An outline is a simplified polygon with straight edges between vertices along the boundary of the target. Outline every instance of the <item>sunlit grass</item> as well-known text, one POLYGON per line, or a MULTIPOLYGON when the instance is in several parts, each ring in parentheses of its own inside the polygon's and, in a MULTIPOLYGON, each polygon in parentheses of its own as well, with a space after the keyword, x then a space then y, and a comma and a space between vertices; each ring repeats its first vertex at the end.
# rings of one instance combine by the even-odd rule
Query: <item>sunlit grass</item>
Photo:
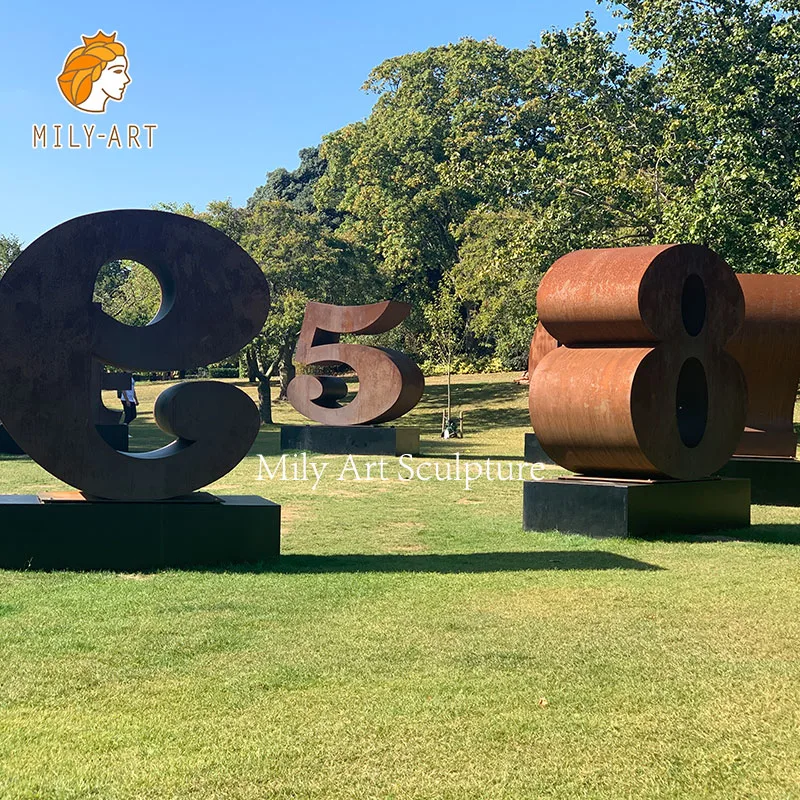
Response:
MULTIPOLYGON (((0 798, 585 798, 800 798, 800 510, 755 507, 748 541, 593 540, 521 531, 521 487, 517 481, 477 481, 469 492, 459 481, 399 482, 396 458, 385 462, 389 480, 355 481, 342 456, 313 456, 330 464, 317 490, 304 481, 258 480, 260 452, 274 465, 263 433, 246 460, 211 489, 220 493, 261 494, 283 504, 285 554, 276 570, 167 572, 148 575, 0 572, 0 798)), ((466 439, 443 442, 438 436, 443 396, 442 379, 431 379, 425 399, 406 421, 423 427, 423 459, 445 464, 458 452, 467 459, 520 459, 527 424, 526 391, 499 375, 457 377, 455 395, 465 413, 466 439)), ((0 463, 0 491, 36 493, 60 484, 21 456, 0 463)), ((160 441, 150 410, 161 385, 138 385, 143 411, 131 428, 134 444, 144 450, 160 441)), ((287 404, 275 404, 275 422, 301 421, 287 404)))

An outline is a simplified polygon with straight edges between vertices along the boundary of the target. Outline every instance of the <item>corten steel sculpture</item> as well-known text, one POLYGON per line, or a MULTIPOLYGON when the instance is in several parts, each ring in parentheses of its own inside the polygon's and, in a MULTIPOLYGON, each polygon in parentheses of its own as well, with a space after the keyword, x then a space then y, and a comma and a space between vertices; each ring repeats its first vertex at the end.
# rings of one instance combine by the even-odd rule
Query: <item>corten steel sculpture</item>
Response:
MULTIPOLYGON (((123 414, 122 410, 110 409, 104 405, 102 398, 102 390, 119 390, 129 388, 132 374, 123 372, 109 373, 105 371, 102 364, 95 362, 92 377, 92 417, 101 435, 107 443, 119 450, 128 451, 128 432, 127 425, 123 425, 121 421, 123 414)), ((24 450, 17 444, 0 423, 0 453, 9 454, 24 454, 24 450)))
POLYGON ((410 314, 411 306, 394 300, 360 306, 339 306, 313 302, 308 303, 294 357, 301 365, 349 365, 359 375, 359 389, 355 398, 345 406, 338 402, 348 394, 345 380, 335 377, 297 375, 288 386, 288 398, 295 409, 309 419, 331 426, 369 425, 394 420, 411 410, 419 402, 424 390, 424 377, 415 363, 405 355, 392 349, 340 343, 340 334, 365 335, 383 333, 396 327, 410 314))
POLYGON ((800 276, 780 275, 747 275, 737 276, 745 297, 745 319, 741 331, 728 343, 728 349, 740 363, 746 377, 748 390, 748 409, 744 432, 736 450, 736 455, 795 458, 797 439, 793 425, 793 415, 800 374, 800 276))
POLYGON ((529 351, 528 370, 529 380, 538 366, 547 354, 554 350, 559 346, 559 342, 551 335, 550 335, 541 322, 538 322, 534 331, 529 351))
POLYGON ((544 341, 546 352, 531 374, 530 401, 532 423, 542 448, 559 464, 572 471, 589 475, 661 477, 692 479, 711 475, 728 460, 741 436, 746 412, 745 380, 737 361, 723 349, 742 324, 745 309, 742 292, 732 270, 710 249, 692 244, 572 252, 557 261, 545 275, 538 293, 539 320, 556 343, 544 341))
MULTIPOLYGON (((100 362, 95 361, 93 364, 91 393, 92 397, 92 417, 97 425, 112 425, 119 424, 124 412, 106 407, 102 399, 102 390, 125 390, 130 388, 132 376, 131 372, 120 372, 112 373, 106 372, 103 366, 100 362)), ((95 304, 97 308, 100 304, 95 304)))
POLYGON ((172 444, 149 453, 124 454, 107 445, 95 428, 95 415, 100 412, 98 364, 106 363, 127 370, 179 370, 214 363, 238 351, 260 332, 269 310, 269 293, 265 278, 253 260, 224 234, 197 220, 157 211, 128 210, 97 213, 73 219, 44 234, 21 253, 0 282, 0 419, 25 452, 52 474, 91 496, 119 500, 157 500, 185 495, 225 475, 245 456, 259 429, 258 411, 247 395, 229 384, 207 381, 178 384, 164 391, 155 402, 155 420, 160 427, 177 438, 172 444), (93 284, 102 265, 113 259, 133 259, 149 267, 158 278, 163 297, 160 311, 149 325, 135 329, 116 321, 92 303, 93 284))

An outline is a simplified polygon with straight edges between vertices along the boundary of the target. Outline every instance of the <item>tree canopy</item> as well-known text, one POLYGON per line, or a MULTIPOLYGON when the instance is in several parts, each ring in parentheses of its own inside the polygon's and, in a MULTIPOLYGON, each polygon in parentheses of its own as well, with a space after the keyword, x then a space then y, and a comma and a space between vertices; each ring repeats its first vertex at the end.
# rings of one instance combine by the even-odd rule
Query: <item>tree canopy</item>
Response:
POLYGON ((471 39, 389 59, 374 69, 364 87, 378 96, 370 117, 325 136, 321 151, 328 168, 317 184, 315 199, 347 213, 342 227, 376 259, 377 268, 394 292, 422 305, 433 301, 444 274, 451 275, 461 302, 470 310, 474 346, 498 354, 508 365, 522 365, 535 320, 535 291, 542 274, 557 257, 574 249, 678 241, 702 242, 718 250, 737 271, 796 271, 798 240, 798 82, 800 78, 800 31, 795 4, 742 0, 641 0, 613 4, 644 64, 636 65, 618 49, 615 35, 600 32, 591 14, 568 31, 546 31, 539 44, 520 50, 471 39))
MULTIPOLYGON (((218 200, 203 211, 170 203, 161 208, 202 218, 239 242, 261 265, 273 291, 273 312, 249 359, 262 371, 279 361, 285 381, 306 301, 358 304, 380 299, 406 300, 416 308, 403 335, 405 349, 430 357, 430 329, 446 298, 448 317, 466 324, 463 358, 497 358, 509 368, 524 365, 536 317, 536 290, 543 274, 558 257, 575 249, 686 241, 714 247, 737 271, 796 272, 800 247, 800 130, 800 21, 797 0, 629 0, 609 3, 627 32, 635 57, 622 52, 616 33, 603 33, 590 13, 568 30, 551 30, 525 49, 506 48, 495 40, 465 40, 387 59, 372 70, 363 87, 377 98, 370 115, 323 137, 322 145, 301 149, 298 168, 271 170, 243 208, 218 200)), ((109 292, 132 278, 124 264, 102 276, 109 292)), ((149 303, 140 316, 153 305, 143 276, 125 289, 149 303)), ((139 306, 126 300, 127 314, 139 306)))

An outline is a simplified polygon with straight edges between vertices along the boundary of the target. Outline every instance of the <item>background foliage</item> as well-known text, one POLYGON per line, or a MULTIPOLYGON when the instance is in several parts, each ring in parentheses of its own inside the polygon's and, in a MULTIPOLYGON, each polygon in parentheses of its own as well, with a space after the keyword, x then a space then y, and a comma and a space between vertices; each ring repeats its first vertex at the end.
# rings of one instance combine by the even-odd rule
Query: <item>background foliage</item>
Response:
MULTIPOLYGON (((569 30, 545 32, 539 44, 512 50, 493 40, 469 40, 391 58, 375 67, 363 87, 377 97, 370 116, 326 135, 318 146, 301 149, 299 167, 270 171, 243 208, 218 200, 202 212, 172 203, 159 207, 202 218, 239 242, 262 266, 273 291, 273 311, 261 337, 243 356, 250 377, 280 367, 284 384, 292 373, 291 357, 306 300, 354 304, 389 298, 409 301, 415 310, 406 327, 385 342, 431 360, 430 324, 444 289, 454 297, 464 361, 522 368, 536 318, 535 292, 542 275, 559 256, 576 249, 685 241, 705 244, 717 250, 739 272, 795 272, 800 249, 798 97, 800 86, 800 20, 795 0, 634 0, 611 3, 630 41, 633 55, 622 53, 616 34, 599 32, 591 13, 569 30)), ((145 322, 158 302, 158 288, 126 264, 107 265, 98 282, 98 299, 109 307, 114 296, 122 314, 145 322)), ((0 236, 0 272, 15 258, 20 242, 0 236)))

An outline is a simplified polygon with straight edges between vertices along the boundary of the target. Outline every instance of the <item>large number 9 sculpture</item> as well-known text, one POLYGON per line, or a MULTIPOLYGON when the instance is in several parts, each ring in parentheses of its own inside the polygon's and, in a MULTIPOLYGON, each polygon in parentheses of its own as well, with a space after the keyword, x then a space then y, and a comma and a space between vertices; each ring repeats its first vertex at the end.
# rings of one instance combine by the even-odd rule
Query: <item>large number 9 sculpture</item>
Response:
POLYGON ((45 233, 22 252, 0 282, 0 417, 14 439, 35 461, 58 478, 92 496, 117 500, 159 500, 185 495, 225 475, 245 456, 259 429, 259 415, 253 402, 237 387, 208 380, 179 384, 164 391, 157 399, 154 412, 158 426, 177 438, 171 445, 146 453, 124 453, 114 450, 97 434, 92 413, 92 369, 97 361, 127 370, 185 370, 218 361, 238 351, 259 333, 270 309, 267 281, 254 261, 228 237, 200 221, 164 212, 141 210, 100 212, 73 219, 45 233), (153 322, 137 329, 117 322, 92 303, 94 284, 101 265, 115 259, 134 259, 151 269, 161 286, 162 304, 153 322))

